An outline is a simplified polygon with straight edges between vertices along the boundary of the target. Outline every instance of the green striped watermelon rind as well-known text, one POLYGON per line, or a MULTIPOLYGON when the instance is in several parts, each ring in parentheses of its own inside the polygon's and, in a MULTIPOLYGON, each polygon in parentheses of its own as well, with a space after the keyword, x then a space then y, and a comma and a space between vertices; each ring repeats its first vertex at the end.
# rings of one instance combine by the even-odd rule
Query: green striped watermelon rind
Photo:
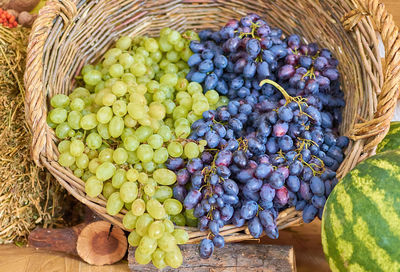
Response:
POLYGON ((377 153, 386 152, 384 151, 400 149, 400 122, 391 122, 390 128, 387 135, 385 137, 382 141, 382 142, 378 144, 376 152, 377 153))
POLYGON ((400 271, 400 150, 384 152, 369 158, 362 162, 349 173, 343 179, 334 189, 328 199, 324 210, 322 224, 322 242, 324 251, 332 271, 400 271))

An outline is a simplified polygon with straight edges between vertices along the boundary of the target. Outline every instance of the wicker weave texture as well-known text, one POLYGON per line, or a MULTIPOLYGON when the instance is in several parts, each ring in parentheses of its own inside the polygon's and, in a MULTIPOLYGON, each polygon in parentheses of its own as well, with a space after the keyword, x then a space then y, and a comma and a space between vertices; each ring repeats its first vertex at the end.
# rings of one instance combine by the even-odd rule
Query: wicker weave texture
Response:
MULTIPOLYGON (((397 100, 400 77, 400 37, 392 17, 378 0, 255 0, 251 1, 227 0, 150 0, 146 1, 114 0, 81 1, 75 0, 50 0, 42 10, 32 29, 28 50, 27 67, 25 76, 26 94, 26 117, 33 131, 32 155, 36 163, 46 167, 71 194, 112 222, 122 227, 121 220, 125 211, 114 217, 106 214, 104 197, 93 199, 84 194, 84 181, 75 177, 71 171, 60 166, 57 162, 58 153, 56 145, 57 141, 54 132, 46 123, 49 101, 52 96, 59 93, 68 94, 74 87, 74 79, 79 73, 84 64, 95 62, 113 43, 121 35, 157 35, 162 28, 167 26, 180 31, 191 29, 199 30, 209 28, 215 29, 221 27, 228 19, 241 17, 252 11, 261 15, 273 26, 281 28, 286 33, 295 33, 301 35, 307 43, 316 41, 323 47, 330 49, 340 62, 339 66, 346 103, 341 131, 353 140, 347 150, 345 159, 338 171, 338 178, 342 177, 359 162, 374 154, 377 145, 387 133, 397 100)), ((300 213, 291 208, 280 214, 278 224, 281 229, 301 222, 300 213)), ((222 234, 228 236, 226 241, 238 241, 251 238, 245 228, 236 228, 226 225, 222 230, 222 234)), ((196 242, 206 234, 193 229, 187 228, 190 232, 190 242, 196 242)))

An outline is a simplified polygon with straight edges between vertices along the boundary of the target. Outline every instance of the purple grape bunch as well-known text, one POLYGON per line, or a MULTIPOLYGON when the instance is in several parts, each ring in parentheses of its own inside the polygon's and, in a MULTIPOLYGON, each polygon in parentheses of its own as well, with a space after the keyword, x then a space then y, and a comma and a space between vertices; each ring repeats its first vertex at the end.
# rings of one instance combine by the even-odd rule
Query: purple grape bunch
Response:
POLYGON ((326 199, 337 182, 336 172, 344 158, 343 150, 349 145, 349 138, 339 135, 338 126, 341 121, 341 110, 345 104, 339 81, 338 62, 327 49, 320 49, 315 43, 304 44, 296 34, 282 39, 282 30, 272 29, 258 15, 250 14, 238 20, 231 20, 219 31, 204 30, 199 33, 201 41, 191 41, 190 48, 195 53, 188 61, 191 70, 187 78, 202 84, 205 91, 215 89, 222 95, 227 95, 230 100, 228 105, 204 112, 202 118, 193 123, 190 140, 207 140, 207 145, 201 157, 185 161, 179 158, 169 160, 166 166, 177 174, 177 184, 174 189, 174 197, 182 202, 187 210, 193 209, 193 215, 198 218, 198 228, 203 231, 209 230, 210 235, 200 243, 200 256, 207 259, 211 256, 215 247, 220 248, 224 246, 223 232, 225 225, 232 224, 239 228, 247 224, 251 236, 258 238, 264 233, 274 239, 278 238, 277 218, 280 212, 290 207, 302 212, 304 222, 309 223, 317 216, 321 218, 326 199))

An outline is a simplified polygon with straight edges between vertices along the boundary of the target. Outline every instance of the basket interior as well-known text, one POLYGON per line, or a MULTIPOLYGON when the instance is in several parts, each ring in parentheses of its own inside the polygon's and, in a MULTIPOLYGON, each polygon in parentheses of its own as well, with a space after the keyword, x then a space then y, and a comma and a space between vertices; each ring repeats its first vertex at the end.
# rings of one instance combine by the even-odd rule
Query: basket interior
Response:
MULTIPOLYGON (((279 27, 286 33, 295 33, 301 35, 305 42, 316 42, 322 47, 330 49, 340 62, 339 68, 341 73, 342 87, 345 94, 346 104, 343 114, 344 118, 341 127, 341 132, 346 135, 352 128, 358 119, 365 120, 371 119, 377 107, 377 94, 373 90, 373 82, 368 78, 366 69, 362 64, 358 43, 350 33, 345 31, 339 19, 353 7, 347 5, 345 1, 323 1, 316 5, 315 1, 275 0, 239 1, 183 0, 167 1, 118 1, 101 0, 97 1, 78 1, 77 6, 77 13, 71 17, 73 22, 69 21, 66 25, 61 16, 57 18, 44 48, 44 81, 48 99, 58 93, 68 93, 73 89, 75 82, 74 78, 78 75, 84 64, 96 62, 120 35, 143 35, 156 36, 163 27, 169 27, 181 31, 189 29, 199 30, 208 28, 215 29, 221 27, 228 20, 232 18, 238 18, 252 12, 259 14, 266 19, 272 27, 279 27)), ((338 177, 346 173, 355 163, 351 163, 346 167, 340 167, 338 177)), ((376 39, 372 32, 366 35, 368 44, 373 44, 376 39)), ((371 73, 379 78, 380 74, 372 65, 371 73)), ((350 159, 356 163, 361 151, 350 159)))

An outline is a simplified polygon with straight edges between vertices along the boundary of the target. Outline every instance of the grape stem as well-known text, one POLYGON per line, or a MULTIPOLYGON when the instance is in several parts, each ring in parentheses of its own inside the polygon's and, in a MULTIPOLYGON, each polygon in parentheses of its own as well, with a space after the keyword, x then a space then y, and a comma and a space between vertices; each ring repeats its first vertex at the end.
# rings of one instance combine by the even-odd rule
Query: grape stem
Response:
POLYGON ((259 85, 261 87, 265 84, 269 84, 273 86, 279 90, 285 98, 286 102, 284 106, 287 106, 290 102, 294 102, 298 104, 299 108, 300 114, 303 114, 312 119, 313 119, 310 115, 304 112, 302 108, 302 104, 303 105, 309 106, 308 105, 305 101, 306 101, 306 99, 300 96, 293 97, 288 94, 285 89, 276 82, 272 80, 268 79, 265 79, 261 81, 259 85))

